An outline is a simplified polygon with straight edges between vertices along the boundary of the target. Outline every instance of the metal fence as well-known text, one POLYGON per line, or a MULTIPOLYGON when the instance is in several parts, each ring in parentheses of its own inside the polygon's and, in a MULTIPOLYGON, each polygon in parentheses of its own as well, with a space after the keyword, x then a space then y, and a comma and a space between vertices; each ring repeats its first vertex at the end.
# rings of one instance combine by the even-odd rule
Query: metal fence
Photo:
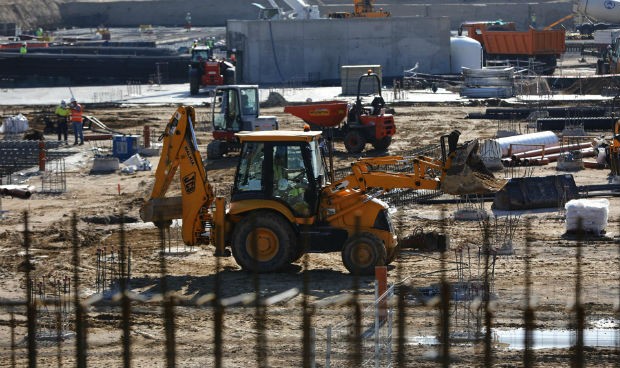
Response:
MULTIPOLYGON (((618 366, 620 359, 620 251, 610 263, 615 269, 587 270, 583 244, 591 244, 582 232, 577 233, 570 249, 574 251, 574 264, 566 266, 566 274, 560 277, 572 279, 573 288, 534 302, 531 277, 543 267, 532 253, 533 244, 537 239, 528 218, 519 229, 525 234, 525 244, 518 257, 510 255, 511 262, 523 264, 525 271, 514 289, 522 289, 522 298, 510 302, 523 303, 516 314, 506 316, 496 307, 498 297, 495 282, 498 256, 490 245, 495 236, 489 222, 481 225, 479 246, 462 246, 436 254, 414 254, 402 249, 400 257, 429 257, 436 260, 437 268, 422 270, 414 276, 403 277, 404 271, 398 262, 391 270, 396 281, 380 296, 372 278, 309 270, 308 257, 303 256, 299 271, 293 276, 284 272, 275 277, 222 268, 218 257, 208 280, 192 279, 188 286, 203 291, 189 298, 179 294, 175 283, 192 275, 174 276, 168 273, 170 258, 163 229, 153 241, 151 252, 130 252, 131 242, 122 223, 118 230, 118 247, 113 251, 94 250, 79 241, 78 218, 74 213, 71 223, 71 251, 64 265, 57 266, 67 274, 49 276, 41 280, 35 277, 32 235, 28 213, 23 213, 23 249, 18 256, 24 300, 0 299, 0 365, 9 367, 34 366, 78 367, 97 366, 195 366, 222 367, 246 365, 262 367, 345 367, 550 366, 618 366), (584 290, 583 279, 602 274, 617 285, 611 289, 594 291, 596 302, 584 302, 584 294, 593 295, 593 290, 584 290), (563 315, 565 320, 555 322, 566 327, 559 330, 540 329, 537 322, 550 318, 551 313, 566 308, 564 297, 572 294, 573 304, 563 315), (332 290, 329 277, 337 277, 351 280, 350 290, 332 290), (150 258, 153 267, 140 273, 131 267, 137 257, 150 258), (298 277, 298 287, 280 291, 278 281, 298 277), (590 317, 608 321, 608 326, 596 329, 585 322, 590 317), (244 290, 230 290, 226 284, 232 280, 245 281, 244 290), (502 328, 495 327, 498 319, 503 320, 502 328), (566 337, 566 344, 557 342, 566 337)), ((618 238, 610 238, 607 245, 618 249, 618 238)), ((514 233, 516 224, 511 222, 504 228, 514 233)), ((448 225, 444 215, 441 225, 444 230, 448 225)))

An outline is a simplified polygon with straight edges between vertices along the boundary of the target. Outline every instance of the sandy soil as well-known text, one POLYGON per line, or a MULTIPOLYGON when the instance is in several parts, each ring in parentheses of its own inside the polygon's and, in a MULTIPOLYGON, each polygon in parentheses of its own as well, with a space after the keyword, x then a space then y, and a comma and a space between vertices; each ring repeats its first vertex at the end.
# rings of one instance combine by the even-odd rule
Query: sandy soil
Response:
MULTIPOLYGON (((119 226, 86 222, 85 218, 117 215, 121 212, 138 219, 138 210, 155 179, 150 171, 129 174, 89 175, 94 149, 105 149, 110 144, 88 143, 67 159, 67 192, 59 195, 35 194, 28 200, 2 198, 1 207, 6 212, 0 225, 0 298, 21 299, 25 295, 22 267, 23 211, 28 211, 33 242, 31 251, 35 260, 34 278, 45 280, 72 277, 70 220, 73 213, 77 214, 81 256, 82 295, 86 296, 96 292, 96 249, 119 247, 119 226)), ((561 209, 519 212, 520 221, 514 237, 515 255, 498 257, 494 265, 494 327, 511 329, 523 326, 525 221, 530 220, 532 229, 532 292, 537 303, 536 322, 540 329, 566 329, 574 314, 567 306, 574 300, 576 242, 563 237, 565 227, 561 209)), ((254 292, 256 284, 251 275, 239 269, 232 257, 219 259, 212 256, 213 247, 186 248, 179 242, 173 229, 170 253, 166 256, 168 285, 180 299, 192 301, 213 291, 217 281, 221 283, 223 298, 254 292)), ((616 239, 620 213, 619 198, 608 198, 611 203, 607 238, 584 242, 582 279, 587 327, 594 328, 613 320, 618 303, 620 276, 616 239)), ((397 154, 438 141, 439 136, 455 129, 462 131, 462 140, 492 137, 498 129, 515 123, 465 119, 467 112, 482 112, 484 107, 450 106, 397 106, 396 113, 398 132, 388 153, 397 154)), ((450 236, 451 250, 447 252, 448 276, 451 281, 474 278, 483 272, 478 249, 482 242, 480 223, 453 220, 455 205, 410 205, 400 208, 395 217, 398 233, 406 236, 420 226, 426 231, 443 229, 450 236), (443 207, 448 218, 444 224, 440 221, 443 207)), ((338 253, 308 255, 305 273, 299 264, 286 272, 261 276, 258 286, 262 295, 270 296, 306 285, 308 303, 327 302, 340 294, 350 294, 358 282, 362 304, 367 307, 374 292, 373 280, 369 277, 356 280, 345 270, 338 253)), ((277 367, 302 366, 302 293, 268 308, 266 317, 267 365, 277 367)), ((177 363, 181 366, 213 366, 213 314, 210 308, 176 307, 177 363)), ((154 226, 137 222, 127 225, 126 242, 132 251, 132 289, 144 296, 152 296, 160 290, 159 240, 154 226)), ((121 310, 105 303, 88 309, 89 366, 121 366, 121 310)), ((255 307, 238 303, 225 308, 223 352, 224 366, 256 366, 256 332, 255 307)), ((162 310, 155 304, 134 303, 132 319, 133 362, 138 367, 164 366, 164 335, 162 310)), ((407 366, 434 366, 431 345, 417 344, 411 336, 436 336, 438 312, 408 296, 405 329, 409 338, 405 352, 407 366)), ((111 128, 136 133, 147 123, 157 137, 176 107, 138 107, 127 108, 90 108, 91 112, 111 128)), ((419 287, 429 286, 439 281, 439 253, 421 253, 405 250, 389 270, 389 283, 419 287)), ((317 364, 324 367, 325 329, 328 325, 349 325, 353 309, 347 306, 316 307, 311 322, 317 337, 317 364)), ((70 339, 59 348, 55 344, 44 343, 40 346, 39 363, 42 367, 61 364, 73 365, 74 359, 74 340, 70 339)), ((208 163, 209 178, 219 193, 226 193, 232 182, 236 157, 208 163)), ((454 367, 479 365, 484 353, 479 345, 468 343, 452 346, 454 367)), ((537 349, 538 366, 554 367, 569 365, 572 352, 567 349, 537 349)), ((620 357, 610 349, 587 349, 586 358, 590 366, 613 366, 620 357)), ((520 366, 523 352, 498 344, 495 351, 500 366, 520 366)), ((578 185, 607 183, 608 170, 585 170, 574 174, 578 185)), ((7 363, 10 356, 8 313, 3 309, 0 313, 1 359, 7 363)), ((474 322, 464 310, 454 309, 452 316, 454 331, 469 331, 474 322)), ((277 115, 283 127, 301 129, 301 123, 278 108, 263 109, 264 114, 277 115)), ((344 146, 337 145, 336 164, 343 167, 354 158, 344 154, 344 146)), ((19 366, 26 363, 26 344, 21 341, 16 352, 19 366)), ((556 173, 555 165, 534 168, 533 175, 551 175, 556 173)), ((18 313, 17 340, 25 336, 25 317, 18 313)), ((332 358, 332 366, 350 367, 341 352, 332 358)), ((199 129, 199 140, 203 149, 209 140, 207 129, 199 129)), ((334 352, 346 347, 344 338, 335 337, 334 352)), ((199 120, 207 120, 207 108, 198 108, 199 120)), ((28 184, 40 187, 40 176, 28 178, 28 184)), ((159 159, 150 157, 154 169, 159 159)), ((370 323, 371 316, 365 314, 364 321, 370 323)), ((524 175, 524 170, 516 170, 515 175, 524 175)), ((490 203, 483 206, 491 214, 490 203)))

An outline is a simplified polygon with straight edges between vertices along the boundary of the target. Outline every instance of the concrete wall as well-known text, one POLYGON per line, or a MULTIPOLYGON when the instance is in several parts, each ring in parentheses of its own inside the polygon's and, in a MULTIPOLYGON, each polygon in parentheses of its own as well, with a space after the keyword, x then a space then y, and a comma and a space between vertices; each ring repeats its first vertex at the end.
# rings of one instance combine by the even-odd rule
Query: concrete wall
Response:
POLYGON ((449 41, 450 37, 449 19, 445 17, 394 17, 381 19, 350 19, 344 20, 330 19, 288 21, 240 21, 232 20, 227 22, 227 40, 229 47, 237 50, 237 72, 243 83, 252 83, 263 84, 289 82, 312 82, 325 81, 334 82, 339 80, 340 67, 344 65, 371 64, 381 64, 386 82, 395 77, 402 77, 403 70, 412 68, 419 61, 419 72, 430 73, 450 73, 449 41))
MULTIPOLYGON (((141 24, 148 24, 162 26, 184 26, 186 13, 191 12, 192 24, 196 26, 225 26, 227 19, 257 19, 259 9, 252 5, 253 1, 233 0, 228 1, 216 0, 164 0, 162 1, 129 1, 107 2, 84 2, 68 3, 60 5, 60 11, 62 15, 62 22, 67 25, 82 27, 92 27, 102 24, 112 27, 135 27, 141 24)), ((254 2, 260 3, 265 1, 258 0, 254 2)))
MULTIPOLYGON (((60 9, 63 23, 70 26, 92 27, 102 24, 109 26, 137 26, 141 24, 148 24, 166 26, 183 26, 186 11, 191 11, 193 24, 197 26, 225 26, 228 19, 245 20, 255 20, 259 10, 250 3, 255 2, 268 6, 267 0, 162 0, 157 1, 79 2, 61 4, 60 9)), ((445 1, 434 2, 429 1, 425 4, 413 4, 414 1, 402 0, 392 0, 390 1, 378 1, 375 6, 390 11, 393 16, 409 16, 450 17, 450 26, 454 30, 464 21, 504 19, 506 21, 515 21, 522 30, 528 26, 530 12, 536 12, 538 26, 543 27, 573 12, 571 0, 559 0, 555 2, 514 2, 483 4, 479 1, 468 1, 457 3, 445 1)), ((342 11, 353 12, 353 1, 341 1, 336 5, 329 5, 329 1, 321 1, 320 11, 325 17, 329 12, 342 11)), ((282 0, 277 1, 283 8, 288 9, 282 0)), ((571 20, 564 23, 572 26, 571 20)))

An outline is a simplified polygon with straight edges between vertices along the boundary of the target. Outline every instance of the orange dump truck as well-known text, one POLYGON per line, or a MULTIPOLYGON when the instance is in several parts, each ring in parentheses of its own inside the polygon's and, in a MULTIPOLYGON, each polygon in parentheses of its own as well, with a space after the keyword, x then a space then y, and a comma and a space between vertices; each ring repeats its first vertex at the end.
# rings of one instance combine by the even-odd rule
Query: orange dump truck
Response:
POLYGON ((494 60, 501 61, 507 61, 514 65, 526 66, 529 59, 533 59, 538 64, 534 69, 542 74, 552 75, 555 70, 557 60, 565 50, 565 30, 538 30, 531 28, 526 31, 517 31, 514 22, 492 21, 494 22, 467 22, 460 25, 459 34, 467 32, 467 36, 480 42, 483 48, 485 62, 494 60))

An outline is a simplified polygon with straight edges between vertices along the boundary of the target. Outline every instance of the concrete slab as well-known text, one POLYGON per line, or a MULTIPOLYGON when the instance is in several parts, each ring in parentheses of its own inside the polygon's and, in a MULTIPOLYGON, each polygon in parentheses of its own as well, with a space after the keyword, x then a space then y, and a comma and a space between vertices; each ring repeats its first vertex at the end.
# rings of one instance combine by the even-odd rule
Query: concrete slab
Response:
MULTIPOLYGON (((135 104, 157 105, 182 104, 197 106, 211 103, 211 98, 206 92, 192 97, 189 92, 189 84, 154 85, 130 85, 76 87, 70 89, 66 87, 38 88, 4 89, 0 90, 0 106, 20 106, 57 105, 62 99, 69 100, 73 94, 78 101, 85 104, 113 103, 130 105, 135 104)), ((341 96, 341 87, 298 88, 280 88, 260 89, 260 100, 265 102, 271 91, 281 94, 288 102, 305 102, 309 100, 316 101, 339 99, 353 101, 356 97, 346 96, 341 96)), ((393 90, 384 90, 383 96, 387 103, 399 102, 406 103, 469 103, 477 99, 463 98, 457 93, 440 88, 435 94, 428 90, 403 90, 398 99, 394 98, 393 90)), ((612 99, 612 97, 597 95, 559 95, 522 95, 504 100, 513 104, 555 101, 574 102, 593 101, 604 101, 612 99)))

